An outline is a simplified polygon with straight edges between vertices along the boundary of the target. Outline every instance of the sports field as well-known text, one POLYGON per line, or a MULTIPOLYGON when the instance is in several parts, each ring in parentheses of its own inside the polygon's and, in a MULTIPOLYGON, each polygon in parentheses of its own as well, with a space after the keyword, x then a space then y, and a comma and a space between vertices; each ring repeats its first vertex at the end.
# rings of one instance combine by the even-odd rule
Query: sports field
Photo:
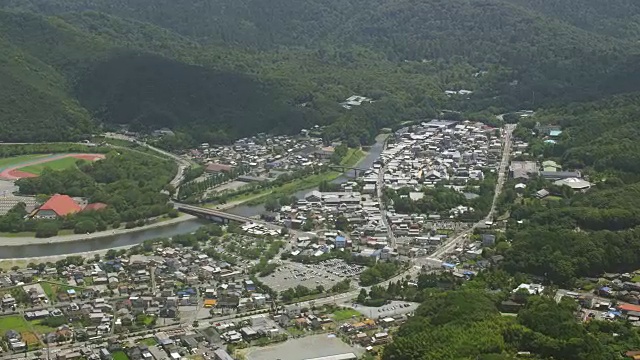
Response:
POLYGON ((29 162, 34 160, 48 157, 51 155, 35 154, 30 155, 25 155, 6 158, 0 158, 0 169, 29 162))
POLYGON ((44 170, 46 168, 56 171, 64 170, 70 168, 75 167, 77 161, 85 161, 72 157, 65 157, 59 159, 27 166, 17 170, 36 175, 40 175, 44 170))
POLYGON ((49 168, 53 170, 62 170, 75 167, 78 160, 91 161, 102 159, 106 156, 102 154, 50 154, 48 155, 30 155, 14 157, 10 158, 0 159, 0 179, 13 181, 21 178, 32 177, 36 177, 41 174, 45 168, 49 168))

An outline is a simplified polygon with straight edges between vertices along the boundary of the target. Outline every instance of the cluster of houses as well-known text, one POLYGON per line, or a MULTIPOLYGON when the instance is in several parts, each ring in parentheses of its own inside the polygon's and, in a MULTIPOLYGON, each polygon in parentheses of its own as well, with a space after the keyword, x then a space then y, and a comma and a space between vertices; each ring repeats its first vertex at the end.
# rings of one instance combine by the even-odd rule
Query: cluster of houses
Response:
POLYGON ((222 340, 227 343, 238 343, 243 341, 248 342, 264 337, 272 338, 281 335, 285 334, 284 329, 277 323, 282 319, 277 316, 273 318, 265 314, 251 316, 248 320, 230 321, 218 323, 215 327, 222 340))
POLYGON ((212 308, 243 311, 264 308, 268 303, 269 296, 258 293, 256 287, 243 270, 223 261, 214 260, 202 252, 186 248, 158 247, 152 255, 135 255, 92 263, 81 266, 69 265, 62 268, 20 269, 4 274, 0 277, 0 289, 18 287, 26 294, 18 298, 8 291, 2 294, 2 308, 11 310, 18 306, 25 306, 24 316, 28 320, 37 320, 64 315, 68 319, 78 319, 84 321, 93 336, 111 332, 114 328, 116 333, 129 331, 135 323, 138 316, 157 318, 178 319, 180 306, 195 306, 204 297, 204 308, 212 308), (45 283, 48 288, 55 293, 48 293, 44 288, 45 283), (67 304, 60 308, 55 304, 67 304), (65 282, 64 286, 56 285, 65 282))
POLYGON ((295 136, 282 135, 278 136, 269 136, 262 134, 247 138, 238 139, 232 145, 211 145, 205 142, 195 149, 188 150, 186 156, 200 163, 204 164, 206 172, 212 174, 224 172, 230 172, 235 168, 242 166, 250 170, 238 180, 247 182, 266 181, 284 172, 292 171, 310 166, 323 164, 332 156, 335 149, 331 146, 324 146, 321 137, 308 136, 308 131, 304 131, 303 135, 295 136))
POLYGON ((396 143, 390 145, 380 156, 386 164, 384 176, 384 186, 396 189, 407 187, 412 187, 418 190, 423 186, 431 186, 444 181, 455 184, 465 185, 469 180, 483 180, 484 176, 483 171, 490 169, 496 169, 501 155, 502 144, 499 137, 495 136, 497 129, 488 126, 480 123, 433 120, 407 128, 400 129, 396 133, 396 143))
MULTIPOLYGON (((276 214, 267 214, 268 220, 277 221, 294 229, 305 229, 304 224, 311 223, 320 228, 332 227, 338 218, 345 218, 349 229, 344 241, 335 241, 335 248, 350 247, 357 244, 380 257, 398 255, 389 243, 389 229, 406 244, 401 250, 403 255, 419 255, 440 244, 445 236, 429 232, 433 227, 425 227, 426 222, 439 222, 441 214, 400 214, 392 210, 383 214, 378 196, 381 191, 378 187, 397 189, 410 187, 414 190, 409 196, 416 201, 424 196, 423 187, 433 187, 437 184, 443 184, 463 194, 468 199, 476 198, 477 194, 468 192, 474 185, 469 182, 484 180, 485 171, 495 171, 501 156, 502 142, 496 134, 499 130, 480 123, 434 120, 398 130, 395 134, 394 139, 381 154, 380 159, 369 169, 363 172, 357 180, 341 184, 340 191, 311 191, 293 205, 281 207, 276 214)), ((455 218, 464 213, 474 211, 471 207, 461 205, 450 209, 450 217, 455 218)), ((315 251, 326 251, 322 248, 315 251)))

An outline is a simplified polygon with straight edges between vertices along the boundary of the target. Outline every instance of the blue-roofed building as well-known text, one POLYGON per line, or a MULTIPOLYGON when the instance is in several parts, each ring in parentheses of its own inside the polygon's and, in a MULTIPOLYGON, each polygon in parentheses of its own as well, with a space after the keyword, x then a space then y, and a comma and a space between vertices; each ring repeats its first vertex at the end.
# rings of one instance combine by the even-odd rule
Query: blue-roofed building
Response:
POLYGON ((256 287, 252 280, 244 280, 245 288, 247 291, 255 291, 256 289, 256 287))
POLYGON ((346 238, 343 236, 337 236, 335 239, 335 244, 336 248, 345 248, 346 246, 346 238))
POLYGON ((604 287, 599 288, 598 292, 600 296, 612 296, 612 290, 611 288, 607 286, 602 286, 604 287))
POLYGON ((454 264, 444 262, 440 265, 444 268, 447 269, 453 269, 457 266, 454 264))
POLYGON ((554 137, 560 136, 562 132, 561 130, 557 130, 553 129, 555 130, 550 130, 549 132, 549 136, 554 137))

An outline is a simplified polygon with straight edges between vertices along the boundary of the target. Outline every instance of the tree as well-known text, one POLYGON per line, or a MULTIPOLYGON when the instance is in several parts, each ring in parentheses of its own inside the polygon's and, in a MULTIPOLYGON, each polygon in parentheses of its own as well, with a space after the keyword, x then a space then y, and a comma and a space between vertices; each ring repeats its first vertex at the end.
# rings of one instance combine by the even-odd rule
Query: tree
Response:
POLYGON ((45 222, 41 222, 37 225, 36 229, 36 233, 35 236, 41 238, 43 238, 55 236, 58 234, 59 226, 57 222, 53 221, 47 221, 45 222))
POLYGON ((77 234, 89 233, 92 233, 96 231, 96 225, 94 221, 92 220, 83 220, 85 221, 78 222, 75 227, 73 231, 77 234))
POLYGON ((357 298, 357 302, 361 304, 364 303, 367 297, 367 291, 363 288, 361 288, 360 292, 357 298))
POLYGON ((343 215, 340 215, 336 217, 335 222, 335 227, 337 230, 346 231, 347 231, 349 227, 349 223, 347 218, 343 215))
POLYGON ((265 210, 273 212, 279 210, 280 208, 280 206, 277 199, 273 197, 269 197, 265 202, 264 204, 265 210))
POLYGON ((171 184, 166 184, 163 188, 164 191, 168 192, 170 197, 172 197, 175 195, 176 191, 175 187, 171 184))

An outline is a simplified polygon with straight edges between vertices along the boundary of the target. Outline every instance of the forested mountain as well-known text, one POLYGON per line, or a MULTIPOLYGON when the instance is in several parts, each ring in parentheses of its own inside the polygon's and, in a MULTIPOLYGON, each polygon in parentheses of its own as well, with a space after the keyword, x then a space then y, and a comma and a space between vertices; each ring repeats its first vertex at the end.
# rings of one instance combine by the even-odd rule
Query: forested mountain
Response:
POLYGON ((625 38, 638 39, 640 35, 640 3, 634 0, 612 0, 608 1, 590 0, 506 0, 509 2, 565 22, 585 30, 601 34, 625 38))
MULTIPOLYGON (((640 345, 640 336, 628 322, 592 321, 582 323, 575 320, 576 301, 564 297, 559 304, 550 296, 525 296, 522 310, 515 316, 502 316, 497 305, 510 295, 503 288, 491 294, 485 291, 473 290, 472 285, 481 288, 489 285, 483 280, 472 280, 469 286, 447 291, 432 289, 423 290, 426 294, 425 300, 412 317, 397 332, 392 343, 384 348, 382 360, 462 359, 509 360, 522 358, 537 359, 598 360, 621 359, 625 349, 633 349, 640 345)), ((511 286, 506 282, 497 285, 511 286)))
POLYGON ((278 130, 278 123, 285 129, 292 125, 304 126, 303 111, 287 104, 277 88, 267 85, 254 77, 227 70, 218 70, 186 63, 191 55, 197 55, 198 46, 181 37, 141 23, 133 23, 95 14, 70 15, 66 18, 46 18, 36 14, 0 11, 0 52, 2 87, 0 101, 0 141, 44 141, 77 140, 96 130, 96 124, 91 117, 105 122, 119 124, 133 124, 140 128, 156 128, 166 126, 178 129, 183 127, 214 140, 249 134, 259 131, 278 130), (78 22, 78 26, 71 25, 70 19, 78 22), (174 56, 178 61, 161 55, 174 56))
MULTIPOLYGON (((240 1, 218 0, 94 0, 72 1, 1 0, 0 38, 47 68, 38 76, 62 76, 55 91, 46 88, 46 95, 55 94, 65 99, 64 115, 46 114, 88 124, 90 116, 103 123, 131 123, 141 128, 167 126, 190 129, 190 136, 203 141, 216 141, 267 129, 294 131, 312 124, 330 124, 326 136, 340 135, 354 143, 370 141, 380 127, 433 114, 434 110, 443 108, 474 112, 493 106, 496 111, 574 100, 594 99, 605 95, 639 90, 639 82, 628 74, 640 74, 639 47, 635 37, 636 21, 631 0, 615 0, 607 7, 594 0, 583 0, 572 17, 572 2, 501 0, 372 0, 240 1), (370 95, 381 101, 368 110, 346 112, 336 104, 354 93, 370 95), (476 91, 468 102, 442 97, 444 89, 469 88, 476 91), (143 67, 159 66, 159 71, 137 71, 143 67), (368 115, 384 113, 372 122, 368 115)), ((10 73, 21 84, 26 82, 17 71, 10 73)), ((20 107, 7 106, 14 119, 20 107)))
MULTIPOLYGON (((556 202, 536 199, 527 202, 507 201, 511 221, 507 235, 513 244, 503 252, 505 259, 504 267, 510 271, 536 274, 554 283, 570 286, 580 282, 580 278, 586 276, 598 276, 604 272, 624 272, 636 270, 640 259, 640 161, 638 121, 640 117, 640 97, 637 93, 612 97, 589 103, 578 103, 547 109, 538 113, 533 120, 519 123, 520 134, 530 134, 537 122, 562 125, 563 131, 556 144, 550 145, 532 137, 534 156, 557 161, 567 169, 579 170, 585 178, 594 184, 587 192, 569 191, 560 194, 556 202), (514 221, 524 221, 520 225, 514 221)), ((527 189, 533 192, 550 187, 539 178, 527 183, 527 189)), ((507 199, 514 191, 507 188, 502 198, 507 199)))

